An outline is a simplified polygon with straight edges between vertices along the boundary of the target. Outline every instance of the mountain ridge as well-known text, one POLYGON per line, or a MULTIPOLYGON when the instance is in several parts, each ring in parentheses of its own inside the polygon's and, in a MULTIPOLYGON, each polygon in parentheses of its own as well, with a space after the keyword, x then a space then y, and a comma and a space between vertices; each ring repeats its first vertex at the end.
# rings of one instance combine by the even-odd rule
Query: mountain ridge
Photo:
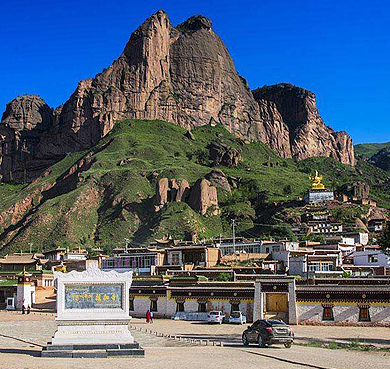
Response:
MULTIPOLYGON (((16 99, 9 103, 0 125, 1 150, 0 165, 0 180, 6 182, 21 182, 34 180, 51 165, 65 157, 69 153, 87 149, 96 144, 112 130, 116 121, 127 119, 159 119, 177 124, 188 129, 210 124, 221 124, 237 136, 247 140, 265 142, 282 157, 291 157, 300 160, 313 156, 330 156, 345 164, 354 165, 355 161, 351 138, 345 132, 336 132, 325 126, 316 108, 315 95, 309 91, 297 88, 284 88, 284 98, 275 99, 276 92, 280 97, 280 87, 288 84, 274 85, 272 94, 265 96, 258 93, 257 100, 237 71, 225 45, 212 29, 212 21, 200 15, 192 17, 176 27, 172 26, 166 13, 158 10, 133 32, 121 55, 107 68, 93 78, 80 81, 75 91, 63 105, 53 110, 52 117, 39 116, 32 101, 35 97, 16 99), (18 113, 30 106, 30 111, 46 129, 42 131, 27 128, 32 124, 18 113), (295 110, 299 112, 300 125, 292 130, 288 123, 295 110), (8 124, 7 118, 20 122, 14 128, 8 124)), ((46 104, 42 102, 36 109, 46 109, 46 104)))
MULTIPOLYGON (((30 242, 38 251, 60 246, 72 248, 78 246, 103 248, 108 252, 126 238, 137 244, 146 244, 156 238, 173 237, 179 239, 202 239, 231 234, 231 219, 236 219, 238 233, 247 234, 268 235, 270 230, 280 230, 280 222, 284 231, 291 229, 290 220, 277 214, 282 211, 297 214, 301 205, 300 199, 310 187, 309 175, 315 169, 324 174, 324 183, 328 188, 337 189, 347 184, 362 182, 370 184, 370 193, 380 206, 390 208, 390 198, 388 194, 389 173, 374 167, 366 161, 359 160, 354 167, 342 164, 333 158, 310 158, 297 162, 289 158, 282 158, 261 142, 246 142, 230 133, 223 125, 195 127, 191 132, 177 125, 161 121, 124 120, 117 123, 112 131, 92 148, 70 154, 44 171, 39 177, 29 184, 0 184, 0 253, 4 254, 27 249, 30 242), (258 228, 255 223, 269 224, 265 231, 258 228), (195 191, 191 199, 191 191, 195 191)), ((292 231, 283 234, 290 237, 292 231)))

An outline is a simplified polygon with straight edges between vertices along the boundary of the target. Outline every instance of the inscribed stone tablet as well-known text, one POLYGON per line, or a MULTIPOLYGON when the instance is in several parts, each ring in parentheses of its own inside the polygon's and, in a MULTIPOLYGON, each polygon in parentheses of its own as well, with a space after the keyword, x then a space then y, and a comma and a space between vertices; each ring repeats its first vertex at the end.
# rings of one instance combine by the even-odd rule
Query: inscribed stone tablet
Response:
POLYGON ((113 309, 122 308, 122 284, 107 284, 75 285, 70 285, 65 285, 65 309, 113 309))

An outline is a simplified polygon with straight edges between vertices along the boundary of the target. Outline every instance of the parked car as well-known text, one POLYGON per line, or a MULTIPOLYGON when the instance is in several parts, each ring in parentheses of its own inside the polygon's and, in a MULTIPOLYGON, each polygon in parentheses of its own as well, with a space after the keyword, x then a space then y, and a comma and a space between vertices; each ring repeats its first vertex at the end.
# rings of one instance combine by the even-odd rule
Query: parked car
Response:
POLYGON ((246 316, 239 311, 235 311, 231 313, 228 319, 229 324, 230 323, 237 324, 246 324, 246 316))
POLYGON ((293 331, 287 324, 280 320, 257 320, 243 332, 242 337, 242 341, 244 345, 248 345, 252 343, 257 343, 260 347, 264 347, 273 344, 284 344, 285 348, 290 348, 292 344, 294 337, 293 331))
POLYGON ((207 315, 207 322, 210 323, 217 323, 222 324, 223 321, 225 317, 225 314, 222 313, 222 311, 210 311, 207 315))

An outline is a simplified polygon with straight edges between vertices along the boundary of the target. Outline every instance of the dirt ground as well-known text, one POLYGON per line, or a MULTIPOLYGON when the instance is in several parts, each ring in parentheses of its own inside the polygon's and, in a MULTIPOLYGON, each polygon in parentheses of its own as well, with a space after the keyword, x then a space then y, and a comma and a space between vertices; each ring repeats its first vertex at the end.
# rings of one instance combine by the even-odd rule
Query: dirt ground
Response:
MULTIPOLYGON (((74 359, 49 359, 40 357, 41 346, 45 345, 51 338, 56 329, 54 314, 38 314, 22 315, 18 312, 2 312, 0 314, 0 368, 11 369, 21 368, 38 369, 80 368, 84 369, 115 368, 128 368, 138 364, 145 368, 177 369, 188 368, 205 368, 222 369, 243 367, 248 368, 267 368, 284 369, 307 368, 334 369, 390 369, 390 352, 365 352, 340 349, 336 350, 294 345, 290 350, 280 346, 268 348, 260 348, 256 346, 245 347, 239 342, 244 326, 223 324, 219 325, 211 325, 199 323, 168 320, 155 320, 153 324, 146 324, 143 319, 133 319, 129 326, 134 337, 145 349, 145 358, 74 359), (155 332, 188 337, 223 341, 223 346, 204 346, 156 336, 155 332)), ((377 344, 390 346, 390 328, 323 327, 295 326, 294 329, 297 341, 306 339, 337 340, 350 340, 358 338, 377 344)))

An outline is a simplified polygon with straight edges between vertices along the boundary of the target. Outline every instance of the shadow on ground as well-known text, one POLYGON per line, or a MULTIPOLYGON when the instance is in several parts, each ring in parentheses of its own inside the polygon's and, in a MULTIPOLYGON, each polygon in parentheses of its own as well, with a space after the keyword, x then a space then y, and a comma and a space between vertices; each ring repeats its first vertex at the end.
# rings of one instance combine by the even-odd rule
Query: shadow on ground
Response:
POLYGON ((36 350, 20 349, 8 349, 0 348, 0 353, 7 354, 14 354, 29 355, 35 357, 41 357, 41 351, 36 350))

